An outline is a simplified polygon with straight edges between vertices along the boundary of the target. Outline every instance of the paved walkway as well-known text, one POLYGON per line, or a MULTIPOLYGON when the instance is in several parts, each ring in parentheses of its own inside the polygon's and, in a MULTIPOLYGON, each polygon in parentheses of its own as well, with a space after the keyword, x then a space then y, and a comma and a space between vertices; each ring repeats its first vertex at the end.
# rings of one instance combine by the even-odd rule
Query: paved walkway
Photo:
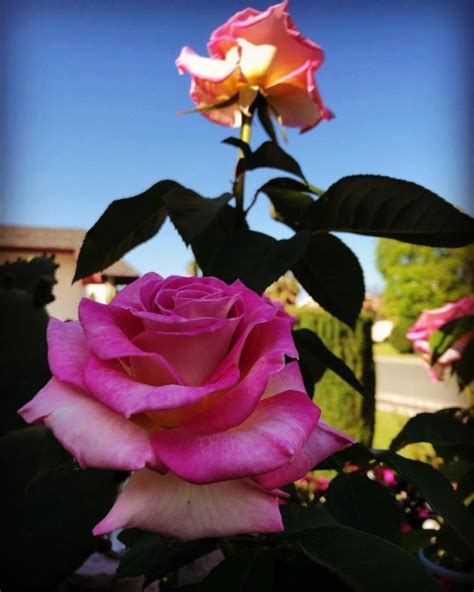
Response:
POLYGON ((411 415, 424 411, 435 411, 444 407, 462 406, 466 404, 465 395, 459 395, 455 379, 450 378, 444 382, 436 383, 432 381, 427 372, 426 365, 417 357, 380 356, 376 358, 376 377, 377 381, 376 400, 378 409, 411 415))

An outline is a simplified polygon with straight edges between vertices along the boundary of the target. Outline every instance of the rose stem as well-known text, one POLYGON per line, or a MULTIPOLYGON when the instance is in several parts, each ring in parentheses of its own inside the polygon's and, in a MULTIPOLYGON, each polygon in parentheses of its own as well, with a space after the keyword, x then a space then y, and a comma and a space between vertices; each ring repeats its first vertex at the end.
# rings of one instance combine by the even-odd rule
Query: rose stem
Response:
MULTIPOLYGON (((234 186, 234 193, 236 200, 236 206, 243 220, 245 216, 243 207, 244 199, 244 191, 245 171, 236 179, 234 186)), ((250 143, 251 135, 252 114, 248 115, 242 112, 242 122, 240 132, 240 139, 248 144, 250 143)), ((245 156, 241 149, 239 152, 238 162, 245 156)))

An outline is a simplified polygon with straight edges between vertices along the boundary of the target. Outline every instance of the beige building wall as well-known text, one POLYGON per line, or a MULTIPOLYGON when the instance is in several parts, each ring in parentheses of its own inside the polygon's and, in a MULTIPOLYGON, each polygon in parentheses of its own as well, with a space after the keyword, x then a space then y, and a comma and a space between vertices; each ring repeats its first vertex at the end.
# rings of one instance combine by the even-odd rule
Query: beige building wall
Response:
MULTIPOLYGON (((59 267, 56 271, 56 277, 57 283, 53 289, 55 300, 47 306, 48 313, 53 316, 61 320, 77 320, 77 309, 80 299, 86 295, 85 286, 79 281, 71 285, 75 270, 76 261, 73 253, 56 253, 55 260, 59 267)), ((0 251, 0 263, 7 261, 14 261, 20 257, 23 259, 29 259, 44 254, 36 251, 21 251, 13 250, 11 251, 0 251)))

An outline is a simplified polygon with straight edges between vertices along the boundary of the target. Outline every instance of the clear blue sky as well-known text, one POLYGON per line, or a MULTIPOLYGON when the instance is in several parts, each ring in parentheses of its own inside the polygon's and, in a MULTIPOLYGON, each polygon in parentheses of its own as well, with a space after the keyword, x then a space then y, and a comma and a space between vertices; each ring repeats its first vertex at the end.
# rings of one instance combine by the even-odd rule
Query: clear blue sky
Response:
MULTIPOLYGON (((184 44, 203 54, 210 32, 235 12, 250 5, 263 10, 268 4, 262 1, 172 0, 7 0, 3 5, 1 41, 4 53, 2 122, 3 140, 1 163, 2 221, 8 223, 90 228, 112 199, 138 194, 159 179, 173 178, 211 198, 229 189, 235 160, 235 150, 219 142, 236 131, 212 124, 199 115, 176 116, 176 112, 190 107, 188 76, 179 76, 173 62, 184 44)), ((290 129, 288 151, 300 161, 308 179, 322 188, 343 176, 356 173, 385 174, 421 183, 472 214, 468 129, 470 109, 469 60, 472 3, 459 0, 416 0, 397 2, 350 0, 291 0, 290 11, 301 32, 324 47, 326 60, 317 78, 325 102, 335 113, 337 118, 301 136, 290 129)), ((153 269, 164 275, 185 272, 185 264, 192 256, 168 222, 158 237, 134 250, 126 258, 142 272, 153 269)), ((360 257, 370 291, 383 286, 374 264, 374 239, 346 235, 342 237, 360 257)), ((281 238, 290 234, 283 226, 269 220, 267 199, 262 196, 251 216, 252 227, 281 238)), ((271 176, 271 172, 251 175, 248 185, 250 190, 271 176)))

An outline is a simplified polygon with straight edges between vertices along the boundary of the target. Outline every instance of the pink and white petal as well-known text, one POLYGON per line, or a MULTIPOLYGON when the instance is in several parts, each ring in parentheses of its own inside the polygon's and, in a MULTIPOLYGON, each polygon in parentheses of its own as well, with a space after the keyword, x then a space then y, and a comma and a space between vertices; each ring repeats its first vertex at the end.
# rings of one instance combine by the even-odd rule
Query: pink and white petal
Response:
POLYGON ((257 476, 252 479, 266 489, 276 489, 294 481, 302 477, 324 459, 345 448, 353 443, 352 439, 345 434, 320 421, 314 429, 304 446, 291 462, 276 470, 257 476))
MULTIPOLYGON (((214 109, 206 109, 201 111, 201 114, 211 121, 227 127, 240 127, 242 120, 242 115, 237 98, 233 103, 227 106, 214 109)), ((235 93, 219 97, 219 89, 215 87, 211 87, 192 79, 190 90, 190 96, 193 102, 199 107, 212 105, 231 98, 235 93)))
POLYGON ((100 358, 105 360, 135 355, 148 355, 131 342, 132 338, 142 331, 143 325, 142 321, 133 315, 128 309, 110 304, 102 304, 83 297, 79 305, 79 319, 85 333, 88 346, 100 358))
POLYGON ((208 380, 218 369, 230 348, 233 338, 241 319, 237 317, 214 323, 210 330, 196 335, 190 334, 151 331, 142 333, 133 340, 133 344, 140 348, 140 350, 152 353, 163 353, 170 364, 183 379, 188 386, 200 386, 205 384, 208 380))
POLYGON ((163 278, 158 274, 154 272, 148 272, 121 290, 113 299, 111 303, 122 307, 144 309, 144 304, 142 298, 142 289, 146 286, 152 287, 156 290, 159 283, 163 281, 163 278))
POLYGON ((268 101, 282 119, 283 124, 289 127, 299 127, 302 132, 308 131, 322 120, 331 120, 334 116, 331 111, 326 108, 319 94, 314 80, 313 67, 309 61, 300 68, 266 89, 268 101))
POLYGON ((198 403, 209 395, 231 387, 236 384, 240 376, 239 371, 235 366, 211 383, 198 387, 191 387, 179 384, 168 384, 161 386, 155 386, 139 382, 125 372, 121 364, 116 361, 103 361, 95 356, 91 355, 86 366, 85 375, 86 384, 95 398, 109 408, 126 417, 145 412, 178 409, 198 403))
POLYGON ((217 83, 224 81, 230 77, 238 68, 238 61, 201 57, 189 47, 183 47, 175 63, 180 74, 186 73, 190 74, 193 78, 198 78, 207 81, 217 83))
POLYGON ((248 533, 262 533, 281 532, 283 528, 277 496, 265 491, 247 479, 228 481, 206 485, 193 485, 182 480, 170 473, 164 476, 150 470, 144 469, 133 474, 123 491, 109 513, 93 530, 95 535, 105 534, 119 528, 139 528, 175 537, 181 540, 192 540, 207 537, 217 537, 248 533))
POLYGON ((250 418, 237 427, 217 433, 211 433, 209 424, 194 425, 194 429, 190 429, 185 425, 172 429, 157 431, 151 435, 152 444, 157 455, 175 474, 189 482, 199 484, 210 483, 264 473, 285 465, 298 454, 308 439, 319 419, 320 411, 304 392, 288 391, 261 401, 250 418))
MULTIPOLYGON (((242 378, 238 384, 221 395, 210 408, 186 424, 192 430, 195 426, 204 425, 208 426, 210 432, 220 432, 241 424, 251 415, 257 406, 269 382, 271 376, 281 371, 285 365, 285 355, 294 358, 298 356, 287 322, 276 317, 269 323, 254 326, 246 336, 246 340, 238 361, 242 378)), ((221 367, 221 371, 227 367, 229 357, 221 367)))
POLYGON ((90 467, 114 469, 127 471, 140 469, 147 465, 155 465, 157 461, 146 432, 132 422, 117 414, 83 392, 52 378, 42 390, 27 404, 18 411, 26 422, 40 424, 50 429, 65 448, 74 456, 81 467, 90 467))
POLYGON ((49 366, 53 375, 59 380, 67 383, 81 389, 85 388, 83 376, 85 365, 90 351, 87 345, 84 332, 79 322, 75 321, 63 322, 51 317, 49 321, 47 331, 48 353, 48 358, 49 366))
POLYGON ((275 396, 285 391, 292 390, 298 391, 306 393, 306 391, 299 367, 298 362, 295 361, 287 363, 281 371, 271 376, 262 398, 263 399, 275 396))

